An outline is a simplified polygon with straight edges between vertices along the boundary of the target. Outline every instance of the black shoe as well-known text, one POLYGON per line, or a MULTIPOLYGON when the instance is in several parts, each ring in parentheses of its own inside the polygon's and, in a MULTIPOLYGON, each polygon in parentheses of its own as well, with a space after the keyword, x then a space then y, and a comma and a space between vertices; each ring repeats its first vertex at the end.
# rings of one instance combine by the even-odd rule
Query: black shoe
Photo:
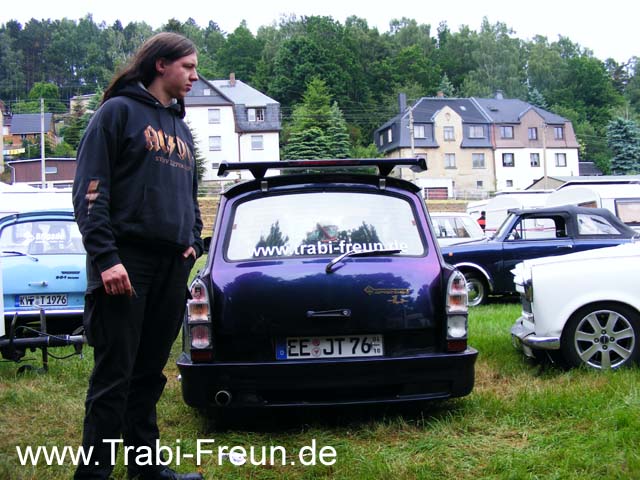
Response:
POLYGON ((203 476, 199 473, 178 473, 167 467, 165 467, 158 471, 141 472, 129 477, 132 480, 203 480, 203 476))

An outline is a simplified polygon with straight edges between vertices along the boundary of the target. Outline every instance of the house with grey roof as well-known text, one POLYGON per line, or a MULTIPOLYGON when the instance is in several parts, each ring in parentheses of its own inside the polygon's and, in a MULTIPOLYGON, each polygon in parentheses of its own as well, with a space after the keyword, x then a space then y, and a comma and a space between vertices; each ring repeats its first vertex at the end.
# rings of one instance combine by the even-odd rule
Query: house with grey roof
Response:
MULTIPOLYGON (((10 119, 8 131, 10 142, 5 142, 16 147, 22 147, 25 140, 39 143, 41 132, 41 114, 37 113, 31 114, 13 114, 10 119)), ((57 139, 55 129, 52 113, 44 113, 44 133, 50 138, 54 145, 57 143, 57 139)), ((8 148, 6 144, 4 148, 8 148)))
POLYGON ((416 174, 407 172, 415 182, 425 188, 425 196, 429 197, 443 188, 441 180, 450 179, 451 187, 458 191, 470 191, 485 196, 496 189, 491 133, 492 129, 491 120, 470 98, 423 97, 408 109, 401 94, 399 104, 401 113, 390 120, 376 130, 374 140, 379 150, 387 157, 407 157, 424 156, 427 161, 428 171, 416 174))
POLYGON ((377 129, 374 135, 374 141, 379 151, 388 157, 410 157, 423 154, 427 159, 428 171, 419 175, 430 179, 450 178, 458 194, 474 197, 484 197, 490 192, 507 189, 524 189, 535 180, 545 175, 569 176, 578 174, 578 146, 571 123, 562 117, 517 99, 505 99, 499 94, 494 99, 466 98, 424 97, 408 108, 401 96, 400 113, 377 129))
MULTIPOLYGON (((281 128, 279 103, 238 79, 231 73, 229 80, 207 80, 200 77, 184 100, 187 107, 186 120, 194 133, 194 139, 198 144, 199 149, 206 159, 205 181, 215 181, 220 180, 217 174, 218 165, 223 162, 246 162, 279 161, 279 133, 281 128)), ((227 178, 240 178, 240 174, 232 172, 227 178)))

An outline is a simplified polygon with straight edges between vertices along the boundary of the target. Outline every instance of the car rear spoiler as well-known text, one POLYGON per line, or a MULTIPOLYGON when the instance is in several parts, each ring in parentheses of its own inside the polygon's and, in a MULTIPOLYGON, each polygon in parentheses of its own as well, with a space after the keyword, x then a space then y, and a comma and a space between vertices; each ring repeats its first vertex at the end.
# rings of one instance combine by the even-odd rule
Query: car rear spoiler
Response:
POLYGON ((224 162, 220 164, 218 171, 218 176, 225 177, 229 171, 236 170, 246 170, 250 171, 254 178, 259 180, 265 177, 267 170, 272 169, 284 170, 285 169, 308 169, 331 168, 360 167, 377 167, 380 177, 385 177, 389 175, 394 168, 398 166, 409 166, 414 171, 423 171, 427 170, 426 160, 423 158, 393 158, 389 159, 333 159, 311 160, 289 160, 270 162, 224 162))

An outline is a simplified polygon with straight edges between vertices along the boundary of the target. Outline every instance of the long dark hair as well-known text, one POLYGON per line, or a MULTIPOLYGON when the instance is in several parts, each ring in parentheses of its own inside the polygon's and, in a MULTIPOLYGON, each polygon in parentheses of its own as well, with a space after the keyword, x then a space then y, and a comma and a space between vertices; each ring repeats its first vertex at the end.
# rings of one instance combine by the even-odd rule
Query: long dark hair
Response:
MULTIPOLYGON (((156 60, 164 59, 170 62, 197 52, 195 44, 187 38, 179 34, 171 32, 161 32, 150 38, 142 45, 123 70, 116 74, 103 94, 102 103, 111 98, 126 85, 140 81, 145 87, 149 86, 158 74, 156 67, 156 60)), ((185 112, 184 99, 178 99, 181 109, 181 116, 184 117, 185 112)))

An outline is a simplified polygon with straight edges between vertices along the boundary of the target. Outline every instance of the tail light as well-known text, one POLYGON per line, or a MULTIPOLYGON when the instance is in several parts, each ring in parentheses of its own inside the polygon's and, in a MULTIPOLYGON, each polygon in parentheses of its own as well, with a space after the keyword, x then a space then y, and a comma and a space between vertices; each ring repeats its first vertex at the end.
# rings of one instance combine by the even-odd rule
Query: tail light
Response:
POLYGON ((462 273, 455 271, 449 279, 447 289, 446 311, 447 317, 447 350, 453 352, 464 351, 467 347, 468 323, 468 301, 466 281, 462 273))
POLYGON ((190 292, 192 298, 187 301, 187 320, 188 346, 190 350, 191 358, 192 362, 201 362, 210 361, 213 357, 212 327, 211 320, 211 306, 208 293, 205 285, 200 279, 196 279, 191 286, 190 292))

